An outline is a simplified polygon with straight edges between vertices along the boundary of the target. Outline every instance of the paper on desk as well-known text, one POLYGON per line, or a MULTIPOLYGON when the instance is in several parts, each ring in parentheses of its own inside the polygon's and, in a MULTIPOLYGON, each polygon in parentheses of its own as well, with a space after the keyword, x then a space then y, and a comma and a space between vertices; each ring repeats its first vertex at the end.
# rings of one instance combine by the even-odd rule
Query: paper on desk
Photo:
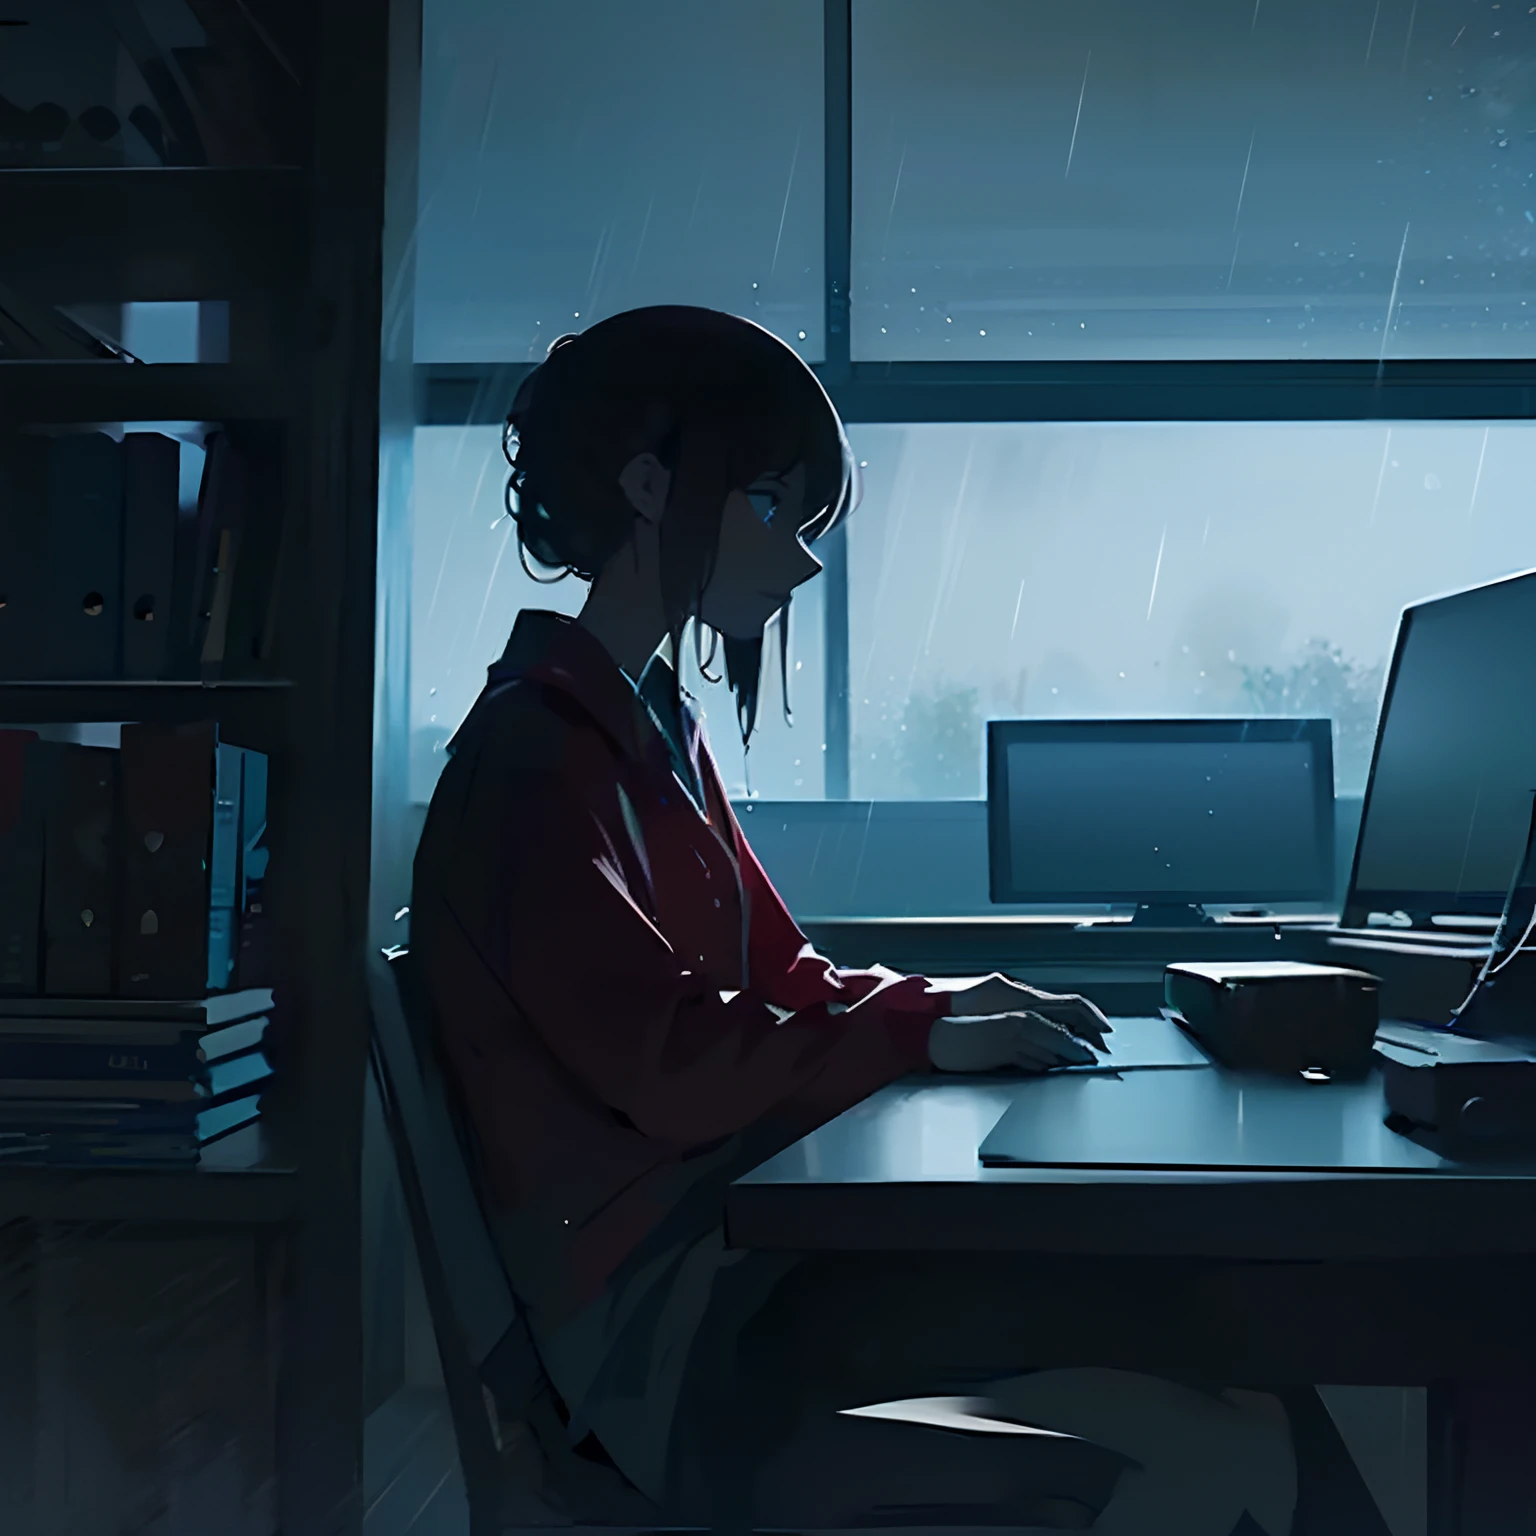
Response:
POLYGON ((1210 1058, 1175 1024, 1163 1017, 1113 1018, 1111 1033, 1106 1036, 1107 1051, 1096 1052, 1096 1063, 1063 1067, 1061 1071, 1077 1073, 1102 1073, 1132 1070, 1187 1068, 1209 1066, 1210 1058))

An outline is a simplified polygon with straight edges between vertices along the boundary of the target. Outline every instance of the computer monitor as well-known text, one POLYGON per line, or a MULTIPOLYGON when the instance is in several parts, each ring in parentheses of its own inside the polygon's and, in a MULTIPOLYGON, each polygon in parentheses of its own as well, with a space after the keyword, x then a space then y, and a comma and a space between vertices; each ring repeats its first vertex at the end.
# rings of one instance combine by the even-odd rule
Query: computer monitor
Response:
POLYGON ((1199 920, 1201 904, 1316 902, 1334 891, 1332 739, 1329 719, 1204 718, 1161 720, 1009 720, 988 724, 988 801, 991 898, 994 902, 1064 905, 1135 902, 1144 921, 1199 920))
POLYGON ((1400 621, 1368 780, 1343 924, 1363 927, 1373 914, 1406 913, 1418 926, 1447 915, 1496 919, 1502 911, 1529 830, 1536 779, 1536 710, 1531 697, 1536 657, 1536 575, 1536 570, 1410 606, 1400 621))

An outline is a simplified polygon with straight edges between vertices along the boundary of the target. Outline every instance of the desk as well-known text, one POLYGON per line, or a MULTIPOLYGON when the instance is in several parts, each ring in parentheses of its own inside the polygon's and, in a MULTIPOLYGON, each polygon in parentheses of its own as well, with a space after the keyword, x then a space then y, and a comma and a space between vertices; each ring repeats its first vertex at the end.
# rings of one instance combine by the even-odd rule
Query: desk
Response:
MULTIPOLYGON (((953 1270, 960 1254, 968 1266, 1055 1266, 1066 1284, 1079 1284, 1090 1271, 1107 1276, 1121 1323, 1098 1338, 1050 1345, 1063 1358, 1142 1347, 1144 1331, 1154 1329, 1164 1364, 1171 1344, 1159 1319, 1133 1318, 1139 1293, 1177 1294, 1192 1305, 1175 1348, 1215 1369, 1233 1363, 1246 1374, 1342 1384, 1417 1385, 1464 1374, 1503 1380, 1536 1375, 1536 1322, 1526 1301, 1536 1280, 1536 1178, 1445 1167, 1410 1143, 1402 1172, 1340 1165, 1335 1172, 1212 1171, 1198 1163, 1198 1125, 1187 1162, 1155 1169, 1128 1166, 983 1168, 976 1153, 988 1133, 1019 1095, 1035 1096, 1045 1110, 1081 1095, 1093 1080, 1063 1075, 1046 1079, 921 1077, 894 1084, 781 1152, 730 1187, 726 1205, 727 1239, 735 1246, 869 1257, 872 1279, 895 1253, 953 1270)), ((1184 1098, 1190 1078, 1220 1075, 1215 1067, 1145 1074, 1184 1098)), ((1379 1110, 1363 1095, 1354 1100, 1358 1144, 1368 1145, 1379 1110)))

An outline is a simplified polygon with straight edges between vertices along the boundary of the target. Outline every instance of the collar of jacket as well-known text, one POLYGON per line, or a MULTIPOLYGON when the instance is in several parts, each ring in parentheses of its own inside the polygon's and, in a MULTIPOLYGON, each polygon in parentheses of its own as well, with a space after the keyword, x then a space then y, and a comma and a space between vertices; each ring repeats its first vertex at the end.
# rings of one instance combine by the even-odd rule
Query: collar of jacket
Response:
POLYGON ((665 745, 636 689, 600 641, 570 617, 546 610, 522 610, 503 653, 487 670, 489 691, 521 678, 557 689, 571 697, 614 740, 626 755, 640 762, 658 752, 665 754, 665 745))

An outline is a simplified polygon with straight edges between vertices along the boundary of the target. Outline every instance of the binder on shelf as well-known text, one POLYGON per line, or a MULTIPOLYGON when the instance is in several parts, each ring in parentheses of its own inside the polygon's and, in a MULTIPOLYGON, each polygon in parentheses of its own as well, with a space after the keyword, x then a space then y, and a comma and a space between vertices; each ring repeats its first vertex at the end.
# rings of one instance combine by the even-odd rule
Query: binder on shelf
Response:
POLYGON ((30 994, 41 991, 41 923, 45 834, 44 805, 38 774, 27 772, 28 746, 38 740, 35 732, 0 729, 0 993, 30 994))
POLYGON ((197 634, 194 604, 203 507, 202 490, 195 505, 178 507, 176 527, 166 676, 183 680, 196 676, 196 658, 200 655, 201 641, 197 634))
POLYGON ((47 477, 48 439, 36 435, 8 432, 0 435, 0 681, 39 677, 39 667, 45 662, 43 625, 46 608, 45 590, 48 568, 47 477))
POLYGON ((219 521, 218 504, 227 498, 226 486, 230 470, 226 432, 211 433, 205 441, 205 458, 195 510, 189 519, 184 515, 179 529, 180 539, 176 580, 179 591, 177 676, 192 678, 200 676, 201 660, 207 641, 217 572, 218 546, 216 530, 219 521))
POLYGON ((49 677, 76 679, 111 679, 121 675, 121 617, 124 488, 122 446, 105 433, 70 433, 49 439, 48 522, 49 573, 45 587, 47 614, 42 648, 49 677))
POLYGON ((209 658, 209 665, 221 678, 240 679, 264 676, 270 671, 276 601, 276 587, 283 526, 284 499, 281 430, 264 424, 241 427, 234 460, 243 488, 240 511, 243 518, 236 561, 230 573, 227 613, 222 619, 222 642, 219 655, 209 658))
POLYGON ((226 642, 233 581, 239 558, 249 487, 240 454, 227 429, 209 435, 197 509, 197 541, 190 583, 192 676, 217 677, 226 642))
POLYGON ((110 995, 114 990, 118 753, 110 749, 40 741, 28 744, 28 771, 47 769, 49 787, 45 826, 43 929, 43 978, 46 992, 81 997, 110 995))
POLYGON ((157 433, 130 432, 122 444, 124 489, 124 548, 121 605, 123 676, 131 680, 159 679, 170 676, 172 594, 179 513, 180 441, 157 433))
POLYGON ((181 725, 125 724, 121 736, 123 834, 122 867, 124 910, 119 956, 120 991, 126 996, 193 999, 206 993, 209 963, 210 868, 213 840, 215 768, 219 744, 215 722, 181 725))
POLYGON ((244 425, 210 434, 196 512, 183 511, 179 524, 174 603, 179 650, 176 675, 211 680, 262 678, 269 670, 276 610, 275 589, 283 529, 282 440, 278 429, 244 425))

